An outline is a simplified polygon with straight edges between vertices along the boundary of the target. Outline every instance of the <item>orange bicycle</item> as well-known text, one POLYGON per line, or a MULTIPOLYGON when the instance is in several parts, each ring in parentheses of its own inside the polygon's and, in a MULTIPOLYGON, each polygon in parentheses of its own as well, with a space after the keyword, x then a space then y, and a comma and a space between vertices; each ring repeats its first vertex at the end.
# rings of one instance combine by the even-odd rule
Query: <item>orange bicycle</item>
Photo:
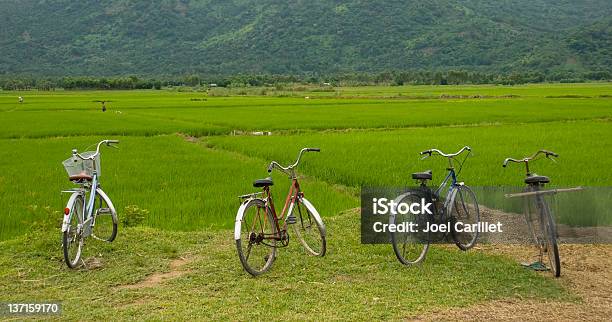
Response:
POLYGON ((313 256, 324 256, 326 251, 326 228, 317 210, 305 197, 301 190, 295 170, 305 152, 320 152, 319 148, 302 148, 295 163, 287 167, 283 167, 275 161, 271 162, 267 169, 270 174, 274 168, 289 176, 291 185, 282 210, 277 216, 270 187, 274 184, 271 177, 257 180, 252 185, 257 188, 262 188, 261 192, 240 196, 241 205, 236 215, 234 237, 240 261, 247 272, 254 276, 260 275, 270 269, 276 257, 276 248, 289 246, 288 226, 292 226, 295 234, 306 251, 313 256))

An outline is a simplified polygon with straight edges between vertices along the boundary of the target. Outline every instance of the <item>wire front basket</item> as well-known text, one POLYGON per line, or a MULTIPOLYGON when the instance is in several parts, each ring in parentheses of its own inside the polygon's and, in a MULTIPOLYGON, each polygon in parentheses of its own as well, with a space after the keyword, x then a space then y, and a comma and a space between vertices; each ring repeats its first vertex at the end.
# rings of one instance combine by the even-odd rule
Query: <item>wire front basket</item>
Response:
MULTIPOLYGON (((98 178, 101 174, 100 161, 99 153, 93 160, 83 160, 77 156, 73 156, 66 160, 62 162, 63 165, 69 177, 83 174, 93 176, 94 170, 96 170, 98 178)), ((87 158, 95 154, 95 151, 89 151, 80 153, 83 157, 87 158)))

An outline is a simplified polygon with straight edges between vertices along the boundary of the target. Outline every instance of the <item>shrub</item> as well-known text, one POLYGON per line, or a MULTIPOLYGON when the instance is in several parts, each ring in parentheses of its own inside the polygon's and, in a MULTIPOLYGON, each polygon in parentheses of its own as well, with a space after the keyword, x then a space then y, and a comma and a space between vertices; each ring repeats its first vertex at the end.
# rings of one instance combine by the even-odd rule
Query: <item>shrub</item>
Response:
POLYGON ((123 216, 121 216, 121 221, 125 227, 132 227, 141 225, 143 223, 145 218, 149 215, 149 210, 140 208, 136 205, 129 205, 124 208, 123 216))

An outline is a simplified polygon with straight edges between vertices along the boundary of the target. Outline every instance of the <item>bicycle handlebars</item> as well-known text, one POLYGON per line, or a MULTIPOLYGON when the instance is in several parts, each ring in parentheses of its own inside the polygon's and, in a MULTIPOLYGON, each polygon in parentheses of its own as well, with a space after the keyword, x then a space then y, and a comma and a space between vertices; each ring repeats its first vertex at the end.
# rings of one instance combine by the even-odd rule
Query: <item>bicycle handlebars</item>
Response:
POLYGON ((74 156, 77 156, 83 160, 94 160, 96 156, 100 153, 100 145, 105 144, 110 147, 110 146, 115 147, 111 144, 119 144, 119 140, 102 140, 97 144, 96 148, 96 152, 92 155, 88 157, 84 157, 80 154, 78 153, 76 149, 73 149, 72 152, 74 156))
POLYGON ((455 153, 447 154, 435 148, 420 152, 420 155, 427 155, 422 159, 432 156, 433 153, 436 153, 441 156, 446 157, 452 158, 462 153, 467 150, 467 151, 471 152, 471 148, 469 146, 465 146, 457 152, 455 153))
POLYGON ((541 154, 545 154, 545 157, 548 158, 553 161, 555 160, 550 158, 551 156, 556 157, 560 156, 556 153, 548 150, 539 150, 531 156, 520 159, 506 158, 503 163, 501 167, 506 167, 509 162, 521 163, 522 162, 528 163, 529 161, 533 160, 538 156, 541 154))
POLYGON ((297 159, 293 164, 286 167, 281 166, 278 162, 274 161, 272 161, 269 165, 267 169, 268 173, 273 172, 271 171, 275 168, 286 174, 292 176, 294 175, 293 170, 299 163, 304 152, 320 152, 320 148, 305 148, 301 149, 298 155, 297 159))

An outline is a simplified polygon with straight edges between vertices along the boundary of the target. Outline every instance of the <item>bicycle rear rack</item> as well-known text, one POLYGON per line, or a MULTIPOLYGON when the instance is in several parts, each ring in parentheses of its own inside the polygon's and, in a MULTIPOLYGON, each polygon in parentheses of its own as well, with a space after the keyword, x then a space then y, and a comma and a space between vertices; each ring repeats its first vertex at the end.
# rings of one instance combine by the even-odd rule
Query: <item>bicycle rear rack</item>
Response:
POLYGON ((239 200, 241 200, 241 202, 246 199, 250 199, 263 195, 263 192, 254 192, 256 193, 252 193, 238 196, 239 200))
POLYGON ((535 195, 539 195, 556 194, 562 192, 570 192, 581 191, 585 189, 582 187, 575 187, 573 188, 556 189, 526 192, 517 193, 509 194, 504 194, 505 198, 511 198, 529 196, 535 195))

